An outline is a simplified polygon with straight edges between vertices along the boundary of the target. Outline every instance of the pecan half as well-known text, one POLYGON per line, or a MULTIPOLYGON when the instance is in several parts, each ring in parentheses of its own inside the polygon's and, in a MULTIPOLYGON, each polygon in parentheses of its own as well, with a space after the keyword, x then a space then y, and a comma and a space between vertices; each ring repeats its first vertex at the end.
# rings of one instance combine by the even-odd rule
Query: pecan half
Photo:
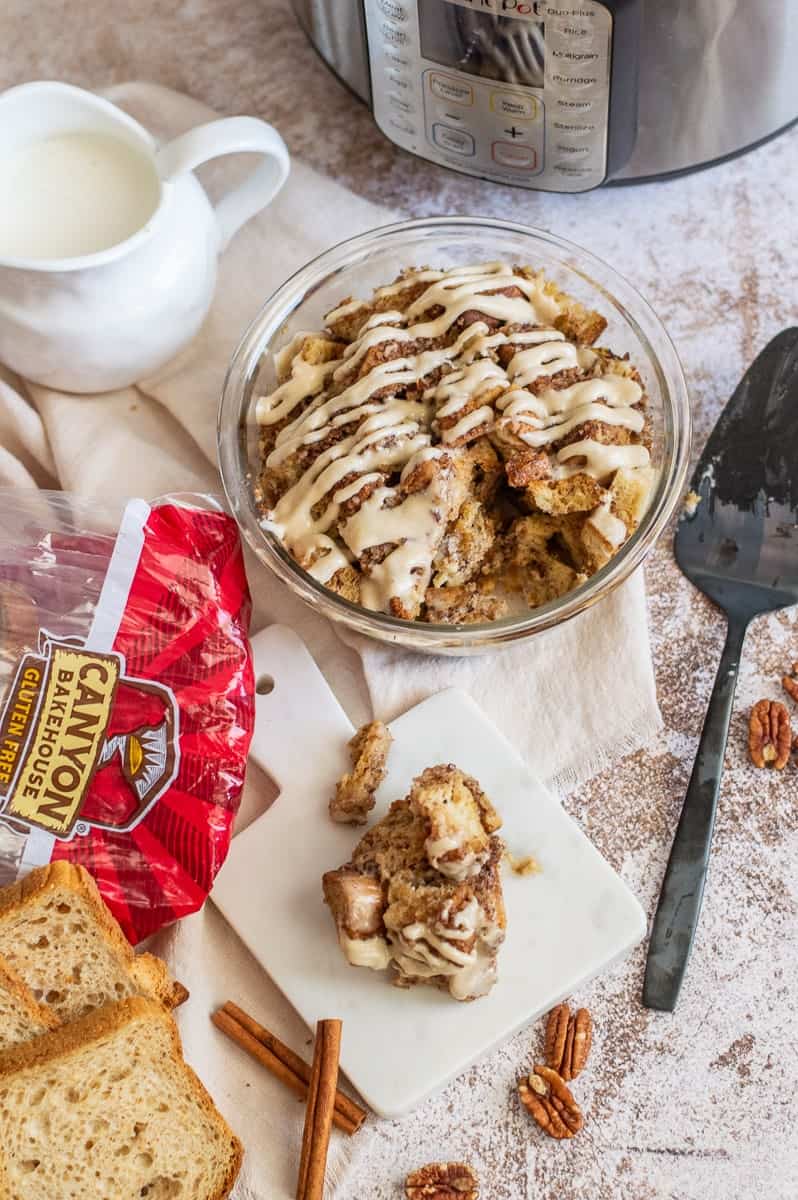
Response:
POLYGON ((798 703, 798 660, 792 664, 790 674, 782 677, 782 684, 785 690, 792 699, 798 703))
POLYGON ((557 1072, 566 1083, 574 1079, 582 1072, 587 1061, 592 1043, 592 1019, 588 1010, 582 1007, 573 1015, 566 1003, 561 1003, 550 1012, 547 1022, 545 1038, 545 1055, 548 1066, 557 1072))
POLYGON ((565 1078, 560 1070, 563 1060, 568 1030, 571 1016, 569 1006, 563 1002, 552 1009, 548 1016, 545 1034, 544 1052, 548 1066, 557 1071, 565 1078))
POLYGON ((582 1112, 566 1084, 557 1072, 548 1067, 536 1064, 528 1078, 519 1080, 518 1088, 520 1099, 540 1128, 550 1136, 558 1140, 570 1138, 582 1128, 583 1122, 582 1112))
POLYGON ((479 1200, 479 1181, 474 1169, 467 1164, 456 1162, 430 1163, 409 1174, 405 1182, 405 1193, 408 1200, 479 1200))
POLYGON ((781 702, 762 699, 753 706, 750 716, 748 745, 751 761, 757 768, 770 767, 780 770, 785 767, 789 759, 792 739, 789 714, 786 708, 781 702))

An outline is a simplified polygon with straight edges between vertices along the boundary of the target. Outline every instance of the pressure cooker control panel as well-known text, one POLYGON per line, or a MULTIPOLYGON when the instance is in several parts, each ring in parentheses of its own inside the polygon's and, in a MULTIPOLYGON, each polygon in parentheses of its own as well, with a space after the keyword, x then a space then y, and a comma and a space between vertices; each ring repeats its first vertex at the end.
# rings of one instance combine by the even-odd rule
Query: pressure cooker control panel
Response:
POLYGON ((605 5, 597 2, 565 3, 554 0, 365 0, 374 114, 379 127, 395 143, 420 156, 470 174, 507 183, 555 191, 583 191, 601 184, 607 172, 607 138, 613 17, 605 5))

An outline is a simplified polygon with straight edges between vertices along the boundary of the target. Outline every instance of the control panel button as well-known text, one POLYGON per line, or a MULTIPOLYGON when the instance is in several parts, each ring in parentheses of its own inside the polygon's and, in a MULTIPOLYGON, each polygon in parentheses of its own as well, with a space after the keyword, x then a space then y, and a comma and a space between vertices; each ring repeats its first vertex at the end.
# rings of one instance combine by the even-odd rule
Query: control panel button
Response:
POLYGON ((585 180, 589 178, 601 178, 603 173, 592 166, 575 164, 570 162, 557 161, 553 165, 553 170, 556 174, 566 178, 585 180))
POLYGON ((537 117, 539 110, 538 102, 533 96, 501 90, 492 92, 490 99, 490 109, 499 115, 509 117, 518 120, 532 120, 537 117))
POLYGON ((558 135, 576 139, 586 138, 595 134, 597 130, 596 124, 575 119, 568 121, 554 119, 551 123, 551 128, 556 131, 558 135))
POLYGON ((577 141, 570 143, 559 138, 554 144, 553 149, 564 163, 570 159, 575 162, 588 157, 592 152, 593 146, 577 141))
POLYGON ((472 86, 464 81, 455 77, 434 73, 430 77, 429 86, 434 95, 450 103, 471 106, 474 102, 474 91, 472 86))
POLYGON ((412 135, 416 133, 416 129, 410 121, 399 116, 393 117, 388 118, 388 125, 400 132, 412 135))
POLYGON ((581 42, 590 41, 594 38, 596 31, 594 27, 589 21, 581 20, 577 18, 554 20, 549 16, 546 21, 546 30, 547 38, 555 34, 561 39, 571 42, 581 42))
POLYGON ((474 156, 476 147, 474 138, 464 130, 451 127, 440 123, 435 123, 432 130, 434 143, 442 149, 464 156, 474 156))
POLYGON ((384 49, 384 57, 385 61, 388 65, 396 70, 402 70, 411 66, 409 58, 403 56, 395 50, 389 49, 384 49))
POLYGON ((407 8, 396 0, 378 0, 378 6, 380 10, 387 18, 398 23, 406 21, 409 15, 407 8))
POLYGON ((399 89, 403 91, 408 91, 412 90, 412 84, 405 74, 395 69, 391 68, 386 71, 386 77, 393 88, 399 89))
POLYGON ((393 109, 398 110, 407 114, 413 114, 415 111, 415 107, 405 96, 390 92, 387 98, 389 103, 393 109))
POLYGON ((575 91, 580 92, 605 86, 605 79, 594 71, 586 70, 581 70, 571 73, 566 72, 560 67, 555 67, 549 78, 551 83, 561 88, 565 91, 575 91))
POLYGON ((559 48, 555 46, 549 49, 552 64, 558 68, 569 70, 581 69, 586 68, 593 71, 605 57, 598 50, 587 46, 573 47, 567 45, 559 48))
POLYGON ((433 120, 451 126, 462 126, 469 129, 467 115, 455 110, 450 106, 446 106, 440 105, 438 110, 433 115, 433 120))
POLYGON ((390 47, 404 46, 408 44, 410 39, 407 33, 402 29, 390 24, 386 23, 382 26, 381 31, 385 46, 390 47))
POLYGON ((493 141, 492 148, 492 158, 497 164, 523 170, 531 170, 537 167, 537 154, 533 148, 519 143, 500 141, 493 141))
POLYGON ((591 113, 594 109, 594 101, 586 97, 577 97, 566 95, 553 97, 549 104, 564 118, 581 117, 591 113))

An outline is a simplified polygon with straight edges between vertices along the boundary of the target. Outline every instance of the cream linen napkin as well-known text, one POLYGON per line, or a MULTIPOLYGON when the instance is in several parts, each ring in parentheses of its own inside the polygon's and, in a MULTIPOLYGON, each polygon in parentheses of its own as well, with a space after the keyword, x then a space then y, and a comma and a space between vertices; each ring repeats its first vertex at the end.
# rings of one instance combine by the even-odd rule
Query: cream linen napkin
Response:
MULTIPOLYGON (((54 485, 106 504, 134 494, 148 498, 178 490, 219 491, 215 460, 216 407, 227 363, 239 337, 269 292, 299 266, 334 242, 393 219, 395 214, 367 203, 295 161, 287 185, 275 202, 236 237, 221 261, 217 297, 207 322, 195 342, 162 372, 137 387, 95 397, 72 396, 24 383, 0 369, 0 484, 25 487, 54 485)), ((465 687, 550 784, 563 790, 590 776, 614 758, 643 744, 660 725, 649 651, 643 581, 640 573, 596 608, 528 646, 473 659, 424 658, 350 637, 344 646, 326 622, 296 600, 250 558, 250 580, 255 606, 255 628, 275 619, 290 624, 303 636, 354 722, 361 722, 370 710, 387 719, 443 686, 465 687)), ((157 947, 193 994, 179 1016, 187 1054, 248 1148, 245 1171, 235 1195, 242 1200, 272 1200, 293 1194, 302 1111, 284 1091, 209 1025, 208 1011, 226 998, 237 999, 299 1050, 308 1033, 210 905, 160 936, 157 947)), ((202 105, 153 84, 129 84, 106 93, 162 139, 214 116, 202 105)), ((226 160, 203 169, 202 178, 212 195, 239 167, 226 160)), ((351 1146, 336 1134, 330 1160, 329 1183, 341 1178, 351 1146)), ((254 770, 248 780, 245 810, 251 813, 265 782, 254 770)))

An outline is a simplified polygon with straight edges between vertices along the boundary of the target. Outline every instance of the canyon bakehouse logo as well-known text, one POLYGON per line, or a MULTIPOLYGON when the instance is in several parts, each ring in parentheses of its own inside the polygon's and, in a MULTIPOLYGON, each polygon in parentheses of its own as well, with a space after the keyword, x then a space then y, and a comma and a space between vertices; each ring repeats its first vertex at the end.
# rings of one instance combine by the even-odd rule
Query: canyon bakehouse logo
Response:
POLYGON ((58 639, 41 631, 38 653, 26 653, 19 665, 13 685, 0 712, 0 818, 13 819, 66 840, 93 827, 125 832, 137 825, 175 778, 179 762, 177 705, 170 687, 125 675, 124 655, 91 651, 78 639, 58 639), (118 814, 101 810, 99 815, 82 814, 93 780, 114 762, 130 795, 118 814), (116 701, 123 691, 127 698, 122 712, 135 712, 137 696, 140 701, 139 711, 158 712, 155 721, 128 728, 119 720, 116 701))

